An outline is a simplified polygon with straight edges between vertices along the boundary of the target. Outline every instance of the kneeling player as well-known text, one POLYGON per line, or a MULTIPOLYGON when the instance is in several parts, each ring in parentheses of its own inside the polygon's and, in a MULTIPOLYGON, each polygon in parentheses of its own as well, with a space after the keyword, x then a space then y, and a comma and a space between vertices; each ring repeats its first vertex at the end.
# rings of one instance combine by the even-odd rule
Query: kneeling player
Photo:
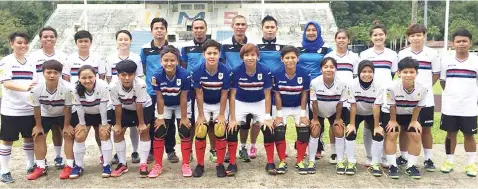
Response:
POLYGON ((287 171, 286 154, 286 143, 285 136, 287 127, 296 127, 297 135, 296 147, 297 149, 297 165, 299 174, 307 174, 307 170, 303 162, 304 157, 310 135, 308 126, 309 122, 306 109, 308 94, 307 95, 310 85, 310 74, 304 69, 297 66, 298 58, 300 51, 296 48, 292 46, 285 46, 281 51, 281 59, 284 65, 277 69, 272 73, 273 81, 273 88, 275 95, 275 101, 272 108, 272 113, 275 118, 275 127, 273 133, 264 132, 264 145, 266 150, 267 160, 267 171, 271 174, 283 174, 287 171), (279 166, 275 168, 274 159, 274 142, 276 146, 280 161, 279 166), (266 135, 268 140, 266 142, 266 135))
POLYGON ((421 150, 421 133, 422 129, 421 125, 418 121, 418 117, 421 109, 425 104, 425 101, 428 90, 423 86, 419 84, 415 81, 417 74, 419 63, 410 57, 406 57, 398 63, 398 75, 400 79, 396 81, 386 90, 387 102, 390 106, 390 114, 383 113, 382 124, 388 123, 386 126, 386 134, 385 151, 389 165, 389 177, 395 179, 399 178, 396 156, 396 142, 399 130, 407 130, 407 146, 409 154, 406 172, 409 176, 415 179, 420 179, 421 175, 418 169, 415 165, 421 150))
POLYGON ((157 99, 157 112, 156 119, 154 123, 155 132, 154 133, 153 148, 155 164, 147 177, 153 178, 158 177, 162 172, 162 162, 164 150, 165 139, 168 129, 175 126, 175 121, 173 118, 173 114, 178 120, 178 130, 181 140, 182 164, 182 173, 184 177, 188 177, 192 176, 192 171, 189 164, 189 160, 192 146, 192 137, 193 133, 190 119, 191 115, 190 101, 188 93, 191 87, 191 77, 188 71, 179 66, 180 56, 179 50, 174 47, 175 46, 168 45, 160 52, 162 68, 152 78, 151 82, 156 93, 157 99))
POLYGON ((126 164, 126 146, 124 136, 127 127, 138 127, 139 137, 140 137, 139 148, 140 162, 139 171, 141 177, 147 177, 148 173, 148 169, 147 160, 151 146, 151 141, 149 133, 149 129, 154 120, 154 106, 150 97, 146 91, 146 84, 144 80, 135 76, 137 65, 133 61, 127 60, 123 60, 116 65, 119 81, 111 84, 110 87, 110 98, 115 110, 108 110, 108 117, 111 125, 114 125, 113 132, 114 130, 115 149, 118 155, 120 163, 111 176, 119 176, 123 173, 128 171, 126 164))
POLYGON ((194 170, 193 177, 201 177, 204 171, 204 158, 206 146, 206 136, 209 129, 214 130, 214 134, 216 137, 216 144, 217 160, 216 164, 217 174, 218 177, 226 177, 226 172, 223 164, 226 151, 227 143, 225 133, 225 120, 228 92, 230 85, 230 70, 223 64, 219 63, 220 49, 221 45, 217 42, 213 40, 208 40, 203 45, 204 50, 203 55, 206 62, 199 65, 193 72, 193 83, 196 93, 197 106, 195 115, 197 115, 196 122, 196 138, 195 145, 197 160, 198 164, 194 170))

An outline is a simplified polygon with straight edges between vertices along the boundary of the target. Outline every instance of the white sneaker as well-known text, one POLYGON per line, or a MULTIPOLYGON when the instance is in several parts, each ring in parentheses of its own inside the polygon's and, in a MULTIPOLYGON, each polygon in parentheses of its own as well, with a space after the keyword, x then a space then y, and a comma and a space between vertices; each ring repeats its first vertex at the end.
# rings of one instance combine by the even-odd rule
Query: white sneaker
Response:
POLYGON ((364 166, 369 167, 372 165, 372 161, 371 157, 366 157, 364 164, 364 166))
POLYGON ((385 168, 391 167, 390 166, 387 161, 386 157, 382 157, 381 162, 381 166, 385 168))

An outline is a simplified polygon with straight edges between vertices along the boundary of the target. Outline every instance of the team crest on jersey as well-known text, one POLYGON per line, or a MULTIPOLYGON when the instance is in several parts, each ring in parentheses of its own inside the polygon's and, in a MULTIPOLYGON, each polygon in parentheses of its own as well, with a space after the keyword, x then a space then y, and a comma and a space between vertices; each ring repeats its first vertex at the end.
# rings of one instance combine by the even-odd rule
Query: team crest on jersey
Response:
POLYGON ((422 94, 418 93, 417 94, 417 98, 420 98, 420 95, 422 94))
POLYGON ((262 80, 262 74, 260 72, 257 77, 259 79, 257 80, 262 80))
POLYGON ((303 80, 302 77, 298 77, 297 79, 297 83, 300 84, 302 84, 303 80))
POLYGON ((218 79, 221 80, 223 79, 223 73, 218 73, 218 79))
POLYGON ((151 83, 153 86, 157 86, 157 81, 155 77, 153 76, 151 79, 151 83))
POLYGON ((181 79, 177 79, 176 82, 177 86, 181 86, 181 79))

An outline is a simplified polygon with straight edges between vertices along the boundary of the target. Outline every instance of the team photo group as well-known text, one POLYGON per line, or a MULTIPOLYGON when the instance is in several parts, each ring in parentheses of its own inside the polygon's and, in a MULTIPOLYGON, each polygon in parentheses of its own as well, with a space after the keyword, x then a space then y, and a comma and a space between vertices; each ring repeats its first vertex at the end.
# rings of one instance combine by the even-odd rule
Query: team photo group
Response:
POLYGON ((43 27, 39 33, 41 49, 29 53, 30 36, 17 31, 8 38, 13 53, 0 60, 0 81, 2 85, 0 143, 0 164, 1 182, 14 183, 14 176, 34 180, 46 175, 49 168, 61 169, 59 179, 76 179, 87 173, 84 161, 87 137, 94 137, 101 153, 102 174, 97 177, 119 177, 129 171, 138 172, 141 178, 157 178, 163 171, 163 158, 172 163, 181 162, 181 174, 185 177, 201 177, 205 172, 205 163, 215 164, 217 177, 234 176, 240 169, 240 162, 246 163, 258 157, 256 144, 259 134, 263 134, 265 174, 284 174, 293 166, 297 175, 315 174, 327 142, 331 152, 327 162, 335 165, 335 173, 345 175, 355 175, 358 164, 356 157, 358 132, 362 124, 365 151, 364 164, 373 176, 379 177, 384 174, 393 179, 405 175, 420 180, 423 171, 450 173, 455 168, 454 159, 458 131, 463 133, 466 162, 465 174, 476 178, 478 170, 475 164, 478 105, 478 57, 469 53, 472 43, 472 34, 464 28, 453 32, 451 40, 456 52, 449 55, 425 46, 427 29, 421 24, 411 24, 406 32, 409 45, 398 53, 386 47, 387 28, 379 23, 371 24, 369 34, 371 47, 358 55, 348 49, 351 37, 347 29, 339 29, 335 34, 335 46, 325 44, 319 22, 310 21, 304 25, 302 37, 293 45, 284 44, 277 35, 279 24, 273 16, 265 16, 261 21, 263 36, 245 36, 248 26, 245 16, 237 15, 232 20, 233 36, 219 42, 207 37, 207 22, 203 19, 196 19, 191 23, 193 40, 173 45, 167 41, 168 23, 164 18, 154 18, 150 25, 152 40, 141 48, 141 52, 131 52, 132 34, 126 30, 116 31, 117 52, 102 56, 90 50, 94 39, 88 31, 80 30, 74 36, 76 51, 69 55, 55 49, 57 31, 50 27, 43 27), (435 166, 432 155, 433 138, 431 128, 438 121, 440 129, 447 133, 445 142, 446 159, 443 164, 435 166), (20 140, 21 133, 23 148, 27 175, 12 175, 9 169, 13 142, 20 140), (438 80, 443 90, 442 97, 441 120, 434 120, 434 101, 433 86, 438 80), (132 146, 131 163, 139 163, 139 170, 128 170, 125 136, 128 129, 132 146), (47 166, 47 135, 51 131, 54 148, 54 166, 47 166), (296 141, 286 141, 286 129, 296 130, 296 141), (175 153, 176 132, 179 136, 181 159, 175 153), (294 143, 295 153, 286 154, 288 143, 294 143), (295 165, 286 164, 289 157, 296 157, 295 165), (324 130, 329 137, 330 141, 323 142, 324 130), (423 148, 424 162, 418 162, 423 148), (96 136, 88 136, 92 127, 96 136), (245 145, 250 136, 250 145, 245 145), (397 145, 400 152, 397 158, 397 145))

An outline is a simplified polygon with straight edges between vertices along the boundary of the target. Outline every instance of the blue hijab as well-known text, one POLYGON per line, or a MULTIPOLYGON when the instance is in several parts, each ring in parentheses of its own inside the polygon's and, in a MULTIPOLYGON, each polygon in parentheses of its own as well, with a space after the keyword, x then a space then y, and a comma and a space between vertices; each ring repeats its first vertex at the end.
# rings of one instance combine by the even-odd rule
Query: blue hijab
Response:
POLYGON ((320 49, 324 44, 323 38, 322 38, 321 33, 321 29, 320 25, 317 22, 313 21, 309 21, 305 26, 302 39, 302 47, 306 49, 308 51, 316 51, 320 49), (317 38, 313 41, 309 41, 306 36, 306 32, 307 28, 310 24, 313 24, 317 30, 317 38))

